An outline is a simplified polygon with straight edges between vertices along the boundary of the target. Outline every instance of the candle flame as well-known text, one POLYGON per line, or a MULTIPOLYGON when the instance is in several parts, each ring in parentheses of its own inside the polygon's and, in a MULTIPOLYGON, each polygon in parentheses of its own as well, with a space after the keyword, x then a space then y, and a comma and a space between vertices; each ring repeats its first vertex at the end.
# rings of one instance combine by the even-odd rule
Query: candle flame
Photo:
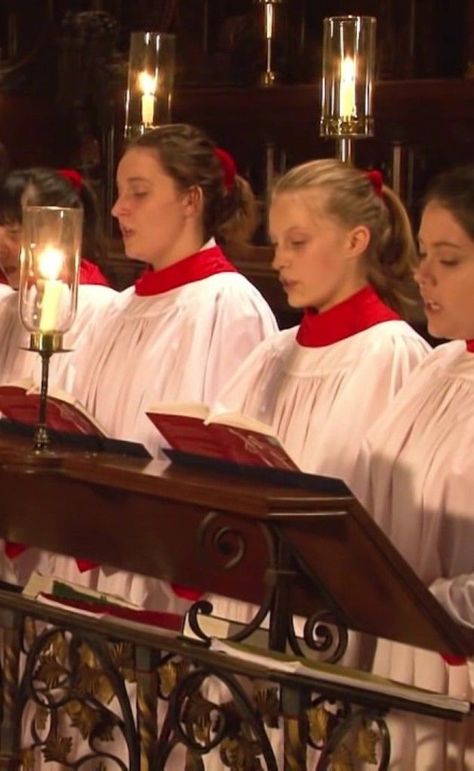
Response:
POLYGON ((56 248, 51 247, 46 249, 38 256, 38 267, 41 277, 50 280, 54 280, 58 278, 63 268, 65 256, 63 252, 56 248))
POLYGON ((143 94, 149 94, 153 95, 156 93, 157 85, 157 78, 151 75, 146 71, 140 72, 138 78, 139 86, 143 94))

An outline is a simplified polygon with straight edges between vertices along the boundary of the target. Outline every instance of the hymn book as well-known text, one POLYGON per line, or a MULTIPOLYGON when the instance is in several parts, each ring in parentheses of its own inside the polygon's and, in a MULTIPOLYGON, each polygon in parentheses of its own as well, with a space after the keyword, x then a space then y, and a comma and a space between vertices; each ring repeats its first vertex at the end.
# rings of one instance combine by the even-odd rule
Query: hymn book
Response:
POLYGON ((117 595, 104 593, 52 576, 44 576, 34 570, 22 591, 24 596, 43 604, 95 618, 106 618, 111 621, 115 618, 129 625, 145 627, 159 627, 160 633, 169 634, 174 637, 182 631, 183 619, 181 615, 164 611, 145 610, 117 595))
POLYGON ((304 658, 264 649, 251 645, 212 638, 210 647, 212 651, 223 653, 238 659, 267 667, 269 673, 274 672, 300 676, 315 682, 315 689, 325 685, 343 686, 349 692, 362 694, 365 692, 393 698, 405 703, 403 708, 416 712, 422 712, 425 706, 452 713, 451 719, 468 714, 471 710, 471 703, 466 699, 457 698, 409 685, 368 672, 341 665, 328 663, 311 658, 304 658))
MULTIPOLYGON (((83 405, 70 394, 64 391, 52 388, 48 393, 46 422, 48 429, 63 433, 90 436, 105 437, 106 433, 97 420, 87 412, 83 405)), ((35 426, 38 420, 40 401, 40 390, 33 380, 25 379, 12 384, 0 384, 0 413, 11 422, 29 426, 35 426)))
POLYGON ((291 471, 299 471, 298 466, 269 425, 240 413, 230 412, 213 415, 205 405, 197 403, 166 403, 162 402, 150 409, 146 414, 173 450, 196 456, 202 456, 237 464, 273 468, 291 471))

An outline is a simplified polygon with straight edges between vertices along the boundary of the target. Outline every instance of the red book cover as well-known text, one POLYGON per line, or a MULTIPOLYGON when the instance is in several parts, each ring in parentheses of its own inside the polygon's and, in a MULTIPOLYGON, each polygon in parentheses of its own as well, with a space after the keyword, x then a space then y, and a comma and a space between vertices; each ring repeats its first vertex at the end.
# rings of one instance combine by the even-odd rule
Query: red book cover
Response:
MULTIPOLYGON (((92 417, 88 416, 84 408, 73 402, 68 395, 55 396, 53 391, 52 395, 48 394, 46 421, 48 429, 73 434, 79 434, 93 436, 105 436, 103 431, 92 417)), ((40 401, 40 395, 37 391, 31 392, 23 386, 11 384, 13 385, 0 385, 0 413, 9 420, 24 425, 34 426, 38 421, 40 401)))
POLYGON ((128 621, 132 621, 172 631, 176 633, 180 633, 183 625, 183 617, 177 614, 161 611, 144 610, 118 606, 110 603, 101 603, 92 599, 90 601, 72 598, 58 597, 55 594, 41 593, 37 597, 49 604, 84 612, 90 614, 101 616, 113 616, 128 621))
MULTIPOLYGON (((146 413, 172 449, 196 455, 220 459, 238 464, 275 468, 298 471, 298 467, 290 457, 277 438, 270 433, 270 427, 265 427, 268 433, 243 426, 231 425, 224 422, 226 416, 223 415, 208 423, 204 422, 201 417, 182 414, 172 414, 153 410, 146 413)), ((246 421, 240 416, 241 422, 246 421)))

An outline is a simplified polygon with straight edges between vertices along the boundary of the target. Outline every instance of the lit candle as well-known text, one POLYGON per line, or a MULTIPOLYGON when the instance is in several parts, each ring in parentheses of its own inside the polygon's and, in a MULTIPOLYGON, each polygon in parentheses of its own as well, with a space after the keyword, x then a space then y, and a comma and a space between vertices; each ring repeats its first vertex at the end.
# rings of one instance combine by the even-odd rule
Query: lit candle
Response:
POLYGON ((154 110, 156 97, 155 96, 157 84, 157 79, 145 71, 144 71, 139 74, 139 87, 143 93, 141 100, 142 123, 146 126, 152 126, 154 123, 154 110))
POLYGON ((354 61, 351 57, 347 56, 341 61, 340 94, 340 98, 339 113, 341 118, 350 119, 355 113, 355 66, 354 61))
POLYGON ((265 35, 267 40, 272 39, 273 35, 274 12, 273 5, 270 1, 265 4, 265 35))
POLYGON ((57 330, 59 326, 61 307, 61 302, 63 286, 63 282, 58 278, 63 268, 65 256, 59 249, 53 248, 47 248, 38 256, 38 266, 39 272, 42 278, 38 281, 38 285, 43 285, 43 291, 41 303, 41 311, 39 329, 42 332, 52 332, 57 330))

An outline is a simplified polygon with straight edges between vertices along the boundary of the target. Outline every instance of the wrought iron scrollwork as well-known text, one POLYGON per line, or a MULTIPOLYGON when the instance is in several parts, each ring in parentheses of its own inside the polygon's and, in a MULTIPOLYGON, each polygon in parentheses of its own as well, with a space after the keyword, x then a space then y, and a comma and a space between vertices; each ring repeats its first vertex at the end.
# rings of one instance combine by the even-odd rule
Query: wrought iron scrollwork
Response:
POLYGON ((218 748, 220 763, 233 771, 277 771, 277 762, 265 728, 263 714, 257 702, 253 701, 240 678, 229 673, 198 665, 181 672, 171 694, 166 718, 157 747, 157 752, 153 764, 153 771, 164 769, 172 752, 180 745, 186 748, 187 755, 186 768, 204 768, 201 758, 218 748))
MULTIPOLYGON (((346 651, 348 644, 348 632, 346 627, 337 621, 333 614, 326 611, 320 611, 305 619, 303 627, 303 639, 306 646, 309 650, 319 654, 318 659, 327 663, 334 663, 340 660, 346 651)), ((290 646, 294 653, 299 656, 305 656, 306 652, 302 648, 294 626, 295 618, 290 628, 289 640, 290 646)))
POLYGON ((23 748, 23 765, 26 771, 33 771, 39 750, 46 761, 55 761, 65 768, 80 769, 100 768, 101 764, 122 771, 139 771, 140 745, 125 682, 133 678, 133 646, 125 643, 109 643, 105 640, 62 628, 48 628, 39 633, 27 653, 19 693, 19 705, 31 737, 29 745, 23 748))
POLYGON ((389 767, 391 746, 389 732, 383 716, 373 710, 352 706, 346 702, 327 702, 323 697, 314 702, 308 713, 310 745, 319 751, 316 767, 316 771, 353 771, 366 765, 374 766, 377 771, 386 771, 389 767))

